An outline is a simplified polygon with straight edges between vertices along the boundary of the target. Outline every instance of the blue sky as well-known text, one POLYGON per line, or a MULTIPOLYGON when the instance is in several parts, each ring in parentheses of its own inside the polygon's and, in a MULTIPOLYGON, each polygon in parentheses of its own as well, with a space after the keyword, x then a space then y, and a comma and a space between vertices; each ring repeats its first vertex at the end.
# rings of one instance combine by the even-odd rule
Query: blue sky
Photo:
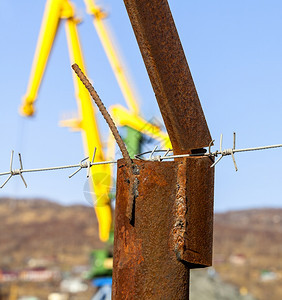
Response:
MULTIPOLYGON (((282 120, 281 116, 282 104, 282 40, 281 35, 282 21, 281 16, 282 2, 277 0, 263 1, 254 0, 216 1, 204 0, 200 1, 176 0, 169 2, 212 135, 216 142, 214 149, 218 148, 220 133, 224 135, 223 143, 225 148, 232 147, 232 132, 237 131, 237 148, 259 146, 282 143, 282 120)), ((18 108, 26 91, 29 76, 45 3, 37 0, 22 1, 0 0, 1 71, 0 76, 1 100, 0 118, 1 132, 0 171, 8 170, 11 149, 22 153, 24 166, 28 168, 62 165, 79 162, 83 157, 83 149, 80 134, 58 126, 61 117, 77 111, 63 21, 59 30, 39 95, 36 107, 37 113, 34 118, 27 120, 18 116, 18 108)), ((236 158, 239 170, 236 174, 230 157, 224 158, 216 168, 215 207, 216 211, 221 211, 254 207, 282 207, 281 186, 282 149, 237 154, 236 158)), ((161 118, 149 80, 122 1, 112 0, 98 1, 109 13, 108 22, 115 36, 139 95, 143 117, 149 120, 154 117, 161 118)), ((87 204, 83 194, 86 177, 84 171, 68 180, 69 171, 59 171, 24 175, 29 186, 26 190, 18 177, 11 180, 4 189, 0 191, 0 196, 47 198, 65 204, 81 203, 87 204)), ((88 74, 106 106, 117 103, 125 104, 93 26, 91 16, 87 15, 83 1, 75 0, 77 11, 84 21, 78 26, 88 74)), ((106 141, 107 129, 102 119, 98 119, 102 137, 106 141)))

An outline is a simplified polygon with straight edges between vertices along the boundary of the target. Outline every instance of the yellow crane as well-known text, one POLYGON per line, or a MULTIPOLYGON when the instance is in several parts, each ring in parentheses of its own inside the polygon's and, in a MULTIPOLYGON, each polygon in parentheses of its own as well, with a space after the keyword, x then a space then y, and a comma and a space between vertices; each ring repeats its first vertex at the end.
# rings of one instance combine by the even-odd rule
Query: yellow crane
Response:
POLYGON ((123 67, 124 63, 121 63, 121 58, 119 57, 110 37, 111 36, 110 32, 105 23, 104 20, 108 15, 98 6, 96 4, 94 0, 84 0, 87 10, 89 14, 93 15, 93 22, 97 33, 99 37, 105 52, 115 75, 125 100, 129 108, 134 114, 139 115, 140 111, 136 95, 130 85, 124 69, 123 67))
MULTIPOLYGON (((35 113, 34 105, 43 76, 57 31, 62 19, 65 19, 65 29, 67 34, 68 46, 71 64, 77 63, 85 73, 85 68, 77 30, 77 25, 80 21, 75 16, 75 10, 73 4, 68 0, 47 0, 30 76, 27 91, 24 97, 20 112, 23 116, 31 116, 35 113)), ((103 21, 106 15, 95 3, 93 0, 84 0, 88 13, 92 14, 94 18, 94 24, 120 87, 129 109, 129 110, 119 105, 111 107, 111 111, 118 126, 129 126, 136 130, 144 133, 163 142, 166 147, 171 147, 167 134, 161 131, 159 127, 151 124, 141 118, 138 103, 134 94, 129 84, 119 58, 110 39, 108 31, 103 21)), ((108 145, 108 155, 103 153, 103 148, 92 102, 87 91, 80 81, 73 75, 76 96, 79 114, 79 119, 66 120, 61 122, 62 125, 70 127, 75 130, 81 130, 83 138, 84 148, 86 156, 92 157, 95 146, 97 149, 95 159, 97 161, 102 161, 109 155, 113 155, 115 143, 111 135, 109 136, 108 145)), ((91 178, 92 184, 95 194, 95 209, 99 225, 99 234, 102 241, 108 240, 112 221, 112 215, 109 196, 109 188, 111 185, 111 167, 108 165, 99 165, 91 169, 91 178)))
MULTIPOLYGON (((67 0, 48 0, 45 8, 43 20, 38 41, 27 91, 23 99, 23 104, 20 111, 22 115, 29 116, 34 115, 34 105, 48 59, 60 21, 65 18, 65 28, 66 30, 71 64, 76 62, 82 69, 85 73, 85 68, 77 30, 77 25, 78 21, 75 17, 75 13, 73 5, 67 0)), ((91 98, 82 83, 74 75, 73 77, 79 114, 79 120, 72 120, 71 126, 81 130, 83 138, 84 148, 86 156, 92 157, 95 147, 97 148, 95 159, 99 161, 105 160, 102 144, 91 98)), ((91 167, 91 178, 96 197, 95 209, 99 224, 99 234, 102 241, 108 240, 110 230, 112 221, 112 215, 109 196, 110 178, 110 169, 109 165, 98 165, 95 169, 91 167)))
MULTIPOLYGON (((84 0, 88 13, 93 15, 93 22, 105 52, 107 56, 126 103, 129 109, 127 109, 120 105, 114 105, 110 107, 110 111, 118 127, 119 126, 128 126, 151 137, 160 141, 164 147, 171 148, 171 144, 167 134, 161 131, 159 127, 149 123, 140 116, 140 110, 136 96, 130 84, 123 67, 124 64, 119 56, 117 51, 112 43, 111 36, 109 29, 104 22, 104 20, 108 15, 96 4, 94 0, 84 0)), ((110 135, 108 144, 112 153, 114 152, 115 143, 111 135, 110 135)))

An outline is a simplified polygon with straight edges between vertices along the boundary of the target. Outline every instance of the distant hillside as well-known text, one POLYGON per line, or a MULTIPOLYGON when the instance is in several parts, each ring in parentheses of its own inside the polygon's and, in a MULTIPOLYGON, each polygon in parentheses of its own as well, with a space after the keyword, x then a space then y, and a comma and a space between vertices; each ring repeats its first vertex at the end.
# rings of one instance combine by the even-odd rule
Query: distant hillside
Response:
POLYGON ((56 263, 66 269, 75 264, 84 264, 88 263, 89 252, 94 248, 98 248, 102 246, 98 239, 97 224, 93 208, 78 205, 66 207, 46 200, 20 200, 0 199, 0 226, 1 230, 0 239, 0 255, 1 259, 0 268, 18 268, 25 267, 28 259, 31 258, 52 257, 56 263))
POLYGON ((282 300, 282 209, 258 209, 252 210, 230 212, 222 214, 216 214, 215 219, 214 242, 214 264, 216 269, 224 280, 235 284, 240 287, 246 288, 259 299, 263 300, 267 299, 276 300, 282 300))
MULTIPOLYGON (((63 271, 68 271, 77 265, 87 265, 89 261, 89 254, 92 249, 103 247, 98 238, 97 223, 93 208, 78 205, 66 207, 46 200, 14 200, 1 198, 0 203, 0 226, 1 230, 0 239, 0 269, 8 269, 13 270, 27 267, 27 263, 32 258, 38 259, 48 258, 63 271)), ((215 215, 214 244, 214 267, 222 279, 237 286, 237 296, 241 288, 241 294, 251 293, 259 299, 282 300, 282 209, 262 209, 231 212, 215 215)), ((206 285, 202 282, 209 282, 209 287, 216 287, 213 293, 214 297, 209 299, 252 299, 250 298, 227 298, 218 290, 221 285, 217 279, 198 279, 198 273, 192 275, 193 290, 204 290, 206 285), (195 281, 203 283, 198 285, 195 281)), ((229 285, 226 291, 233 290, 229 285)), ((197 298, 201 300, 207 298, 197 298)))

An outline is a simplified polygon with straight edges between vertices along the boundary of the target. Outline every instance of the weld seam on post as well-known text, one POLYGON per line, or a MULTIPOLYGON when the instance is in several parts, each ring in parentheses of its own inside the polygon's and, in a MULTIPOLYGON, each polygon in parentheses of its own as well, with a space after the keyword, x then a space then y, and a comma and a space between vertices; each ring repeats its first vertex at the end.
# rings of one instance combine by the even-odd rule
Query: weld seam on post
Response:
POLYGON ((174 224, 172 230, 172 237, 174 246, 174 250, 176 255, 177 260, 181 261, 183 259, 184 247, 185 247, 184 242, 184 237, 186 230, 186 214, 187 210, 186 195, 186 173, 187 163, 185 159, 178 165, 177 178, 177 184, 176 188, 177 188, 174 206, 174 219, 175 217, 174 224))
POLYGON ((124 159, 125 159, 127 165, 130 166, 132 165, 132 162, 124 142, 121 137, 115 124, 99 96, 92 85, 88 79, 82 71, 77 64, 73 64, 72 67, 76 74, 84 85, 90 94, 92 98, 98 107, 100 111, 108 125, 120 149, 124 159))

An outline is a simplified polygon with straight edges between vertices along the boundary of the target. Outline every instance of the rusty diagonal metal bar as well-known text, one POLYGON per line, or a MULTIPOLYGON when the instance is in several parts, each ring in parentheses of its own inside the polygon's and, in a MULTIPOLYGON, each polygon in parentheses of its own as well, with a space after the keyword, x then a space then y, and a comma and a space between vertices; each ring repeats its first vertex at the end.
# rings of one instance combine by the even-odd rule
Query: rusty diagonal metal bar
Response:
POLYGON ((196 149, 207 147, 212 139, 204 115, 188 64, 170 10, 167 0, 147 0, 143 1, 133 0, 124 0, 129 17, 149 76, 153 88, 175 153, 179 154, 192 149, 196 149))

